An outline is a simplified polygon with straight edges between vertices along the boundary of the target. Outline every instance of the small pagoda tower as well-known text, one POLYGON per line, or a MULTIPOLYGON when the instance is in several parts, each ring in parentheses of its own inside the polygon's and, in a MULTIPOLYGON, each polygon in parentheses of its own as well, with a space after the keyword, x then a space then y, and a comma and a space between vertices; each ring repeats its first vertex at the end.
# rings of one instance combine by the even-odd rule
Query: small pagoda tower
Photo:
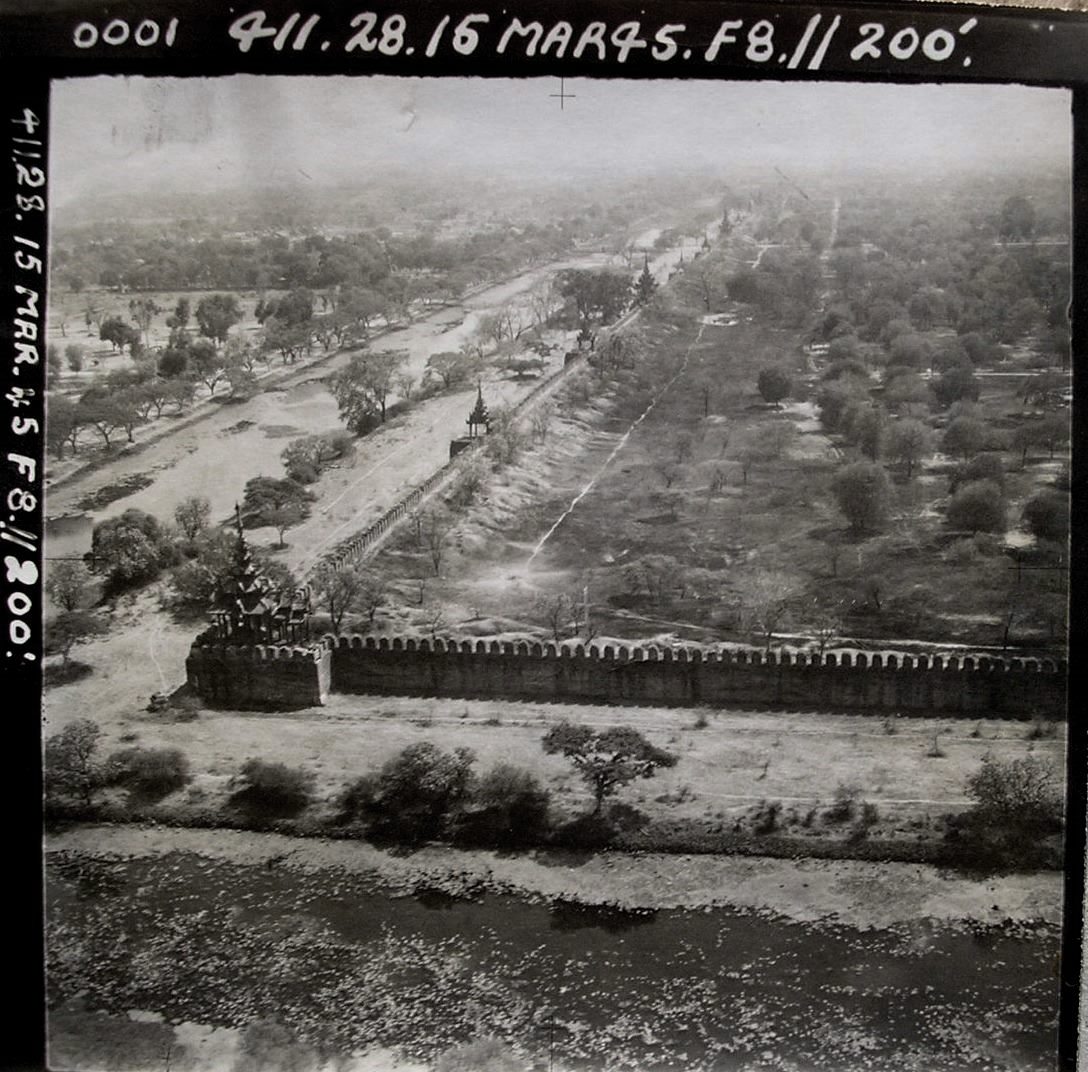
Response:
POLYGON ((244 534, 240 507, 236 505, 237 535, 230 574, 218 587, 216 602, 212 612, 215 642, 235 645, 280 644, 306 644, 310 638, 311 599, 309 589, 304 587, 293 590, 274 587, 255 563, 244 534))
POLYGON ((482 396, 482 387, 478 382, 478 392, 475 404, 466 421, 469 431, 469 438, 474 439, 490 431, 490 415, 482 396))

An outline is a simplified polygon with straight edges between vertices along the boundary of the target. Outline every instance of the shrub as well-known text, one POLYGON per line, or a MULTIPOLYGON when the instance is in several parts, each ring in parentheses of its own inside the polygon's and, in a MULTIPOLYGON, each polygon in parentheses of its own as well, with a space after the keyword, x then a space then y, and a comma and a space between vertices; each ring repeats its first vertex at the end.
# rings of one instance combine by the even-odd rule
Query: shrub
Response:
POLYGON ((373 774, 366 774, 345 785, 335 801, 338 809, 337 821, 346 822, 369 817, 372 812, 377 794, 377 777, 373 774))
POLYGON ((288 478, 300 484, 308 484, 316 481, 324 468, 334 461, 354 452, 354 441, 348 432, 339 431, 318 435, 311 435, 295 440, 286 447, 281 454, 288 478))
POLYGON ((967 782, 967 793, 976 803, 976 815, 988 824, 1056 830, 1061 825, 1063 805, 1055 772, 1051 766, 1034 757, 1003 761, 988 756, 983 759, 981 767, 967 782))
POLYGON ((501 762, 480 778, 473 788, 467 802, 456 817, 454 832, 457 839, 483 845, 505 846, 534 844, 543 839, 549 831, 549 814, 550 794, 530 771, 501 762))
POLYGON ((582 815, 556 828, 552 837, 553 844, 573 849, 586 850, 596 850, 604 848, 613 842, 619 832, 606 814, 590 812, 582 815))
POLYGON ((753 828, 754 833, 758 835, 766 835, 772 833, 778 828, 782 805, 780 801, 773 801, 760 807, 755 817, 753 828))
POLYGON ((148 800, 162 798, 192 781, 188 760, 179 749, 164 749, 133 747, 112 753, 106 762, 107 778, 111 784, 123 786, 135 795, 148 800))
POLYGON ((301 768, 290 768, 282 763, 272 763, 257 759, 249 759, 243 765, 235 783, 238 787, 232 795, 231 802, 256 814, 276 817, 296 814, 311 803, 315 776, 301 768))
POLYGON ((1038 719, 1033 721, 1025 738, 1032 741, 1043 739, 1051 739, 1057 737, 1057 724, 1053 722, 1049 722, 1038 719))
POLYGON ((836 789, 832 806, 828 808, 825 816, 828 821, 837 823, 848 821, 854 816, 855 810, 860 798, 861 790, 859 786, 840 783, 836 789))
POLYGON ((459 748, 448 754, 430 742, 419 742, 408 746, 384 764, 377 776, 369 809, 373 817, 372 834, 392 840, 414 842, 439 837, 445 830, 449 819, 468 800, 473 784, 472 765, 476 756, 470 749, 459 748))
POLYGON ((1061 848, 1054 837, 1061 831, 1063 806, 1055 772, 1051 767, 1032 756, 1010 761, 999 761, 987 755, 978 772, 967 781, 967 792, 976 802, 976 807, 967 814, 949 817, 945 838, 950 854, 959 865, 980 868, 988 871, 1061 866, 1061 848))

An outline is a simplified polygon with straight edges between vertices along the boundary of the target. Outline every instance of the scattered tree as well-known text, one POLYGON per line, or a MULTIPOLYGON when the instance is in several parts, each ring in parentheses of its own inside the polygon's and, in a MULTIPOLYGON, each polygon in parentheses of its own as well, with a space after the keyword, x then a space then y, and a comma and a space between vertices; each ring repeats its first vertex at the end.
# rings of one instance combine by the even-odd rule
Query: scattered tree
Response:
POLYGON ((933 450, 933 437, 928 427, 921 421, 909 418, 904 418, 893 422, 889 427, 886 444, 886 453, 888 458, 902 467, 908 481, 912 479, 915 469, 933 450))
POLYGON ((790 376, 782 369, 775 367, 763 368, 759 373, 757 384, 759 392, 764 401, 778 406, 785 399, 789 396, 792 390, 792 382, 790 376))
POLYGON ((45 781, 47 794, 73 797, 84 807, 92 807, 94 794, 101 784, 101 772, 95 758, 101 731, 96 723, 87 719, 78 719, 46 739, 44 753, 45 781))
POLYGON ((852 531, 859 533, 878 531, 886 521, 890 496, 890 485, 883 467, 870 462, 857 462, 842 468, 834 477, 832 487, 838 506, 846 517, 852 531))
POLYGON ((279 505, 267 504, 261 508, 258 517, 261 522, 276 529, 278 536, 277 548, 282 548, 286 546, 284 537, 286 529, 299 523, 305 517, 302 505, 298 502, 289 502, 279 505))
POLYGON ((136 509, 128 509, 116 518, 105 521, 95 526, 92 535, 92 553, 95 572, 104 573, 112 584, 131 583, 151 579, 174 560, 174 549, 161 525, 153 516, 136 509))
POLYGON ((745 572, 738 580, 737 589, 742 621, 745 627, 757 631, 765 641, 766 650, 770 650, 774 633, 783 623, 791 611, 798 594, 798 585, 789 575, 781 572, 757 568, 745 572))
POLYGON ((226 341, 230 328, 241 319, 241 313, 236 296, 228 294, 214 294, 202 298, 196 307, 195 316, 202 334, 220 344, 226 341))
POLYGON ((207 528, 210 518, 211 510, 210 501, 204 496, 192 496, 183 500, 175 507, 174 518, 186 540, 192 541, 207 528))
POLYGON ((54 603, 67 612, 79 610, 84 602, 90 578, 90 573, 82 561, 60 559, 49 563, 44 585, 46 591, 54 603))
POLYGON ((961 366, 953 366, 942 373, 933 384, 933 392, 939 404, 943 407, 947 407, 958 401, 976 401, 979 396, 979 383, 972 369, 961 366))
POLYGON ((541 741, 547 754, 560 754, 570 759, 593 795, 595 816, 600 813, 604 800, 635 779, 652 777, 658 769, 675 766, 676 756, 654 745, 631 727, 616 727, 600 730, 564 721, 550 730, 541 741))
POLYGON ((424 377, 438 379, 446 390, 466 382, 481 371, 481 365, 475 352, 470 350, 460 350, 458 351, 445 351, 434 354, 427 361, 424 377))
POLYGON ((1068 539, 1070 521, 1069 496, 1056 491, 1042 490, 1032 497, 1026 504, 1023 510, 1023 519, 1029 530, 1037 539, 1063 543, 1068 539))
POLYGON ((397 375, 406 358, 403 352, 381 351, 376 353, 356 354, 345 368, 331 378, 330 387, 339 407, 340 415, 350 429, 357 434, 365 434, 373 425, 375 418, 384 423, 387 411, 387 403, 397 375))
POLYGON ((1004 532, 1006 525, 1006 505, 1001 487, 989 479, 966 483, 953 495, 947 509, 947 521, 955 529, 976 532, 1004 532))
POLYGON ((135 322, 143 333, 145 346, 149 344, 149 331, 151 323, 154 317, 163 310, 150 295, 133 299, 129 303, 129 309, 135 322))
POLYGON ((942 450, 947 454, 969 459, 985 445, 987 435, 986 426, 976 418, 964 416, 951 420, 945 431, 942 441, 942 450))
POLYGON ((313 497, 312 493, 295 480, 258 476, 247 481, 243 494, 242 510, 248 524, 272 524, 261 519, 266 511, 292 505, 300 507, 301 516, 305 516, 313 497))
POLYGON ((367 576, 364 570, 359 567, 336 569, 330 566, 323 566, 314 575, 314 594, 317 604, 328 612, 333 632, 339 637, 344 617, 356 608, 367 581, 367 576))
POLYGON ((133 353, 141 344, 140 331, 133 325, 129 324, 116 316, 105 318, 101 323, 99 329, 99 338, 103 341, 109 342, 115 351, 122 351, 127 345, 133 353))
POLYGON ((189 344, 187 351, 187 367, 195 377, 207 386, 209 393, 213 394, 218 383, 226 377, 227 367, 226 360, 211 341, 206 339, 196 339, 189 344))
POLYGON ((950 480, 950 492, 954 493, 963 485, 974 481, 985 480, 992 481, 1003 489, 1005 484, 1005 468, 999 454, 992 452, 983 452, 972 458, 968 462, 957 467, 950 480))

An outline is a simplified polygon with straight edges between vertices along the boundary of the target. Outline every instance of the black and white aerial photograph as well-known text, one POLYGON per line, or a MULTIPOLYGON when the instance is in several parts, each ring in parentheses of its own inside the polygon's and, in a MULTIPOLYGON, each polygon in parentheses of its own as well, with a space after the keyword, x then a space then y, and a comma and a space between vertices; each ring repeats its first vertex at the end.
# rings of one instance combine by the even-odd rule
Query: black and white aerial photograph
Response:
POLYGON ((1071 429, 1072 92, 1013 84, 232 75, 224 77, 61 77, 51 90, 43 729, 48 1050, 54 1072, 1048 1072, 1055 1067, 1063 912, 1071 429))

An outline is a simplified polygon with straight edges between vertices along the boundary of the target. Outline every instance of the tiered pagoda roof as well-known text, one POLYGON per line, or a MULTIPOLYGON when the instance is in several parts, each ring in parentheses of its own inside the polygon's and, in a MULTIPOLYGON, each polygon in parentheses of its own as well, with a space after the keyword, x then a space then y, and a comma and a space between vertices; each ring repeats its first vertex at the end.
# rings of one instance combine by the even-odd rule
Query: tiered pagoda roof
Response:
POLYGON ((292 590, 274 586, 254 561, 252 552, 244 536, 240 507, 236 507, 237 537, 230 574, 218 587, 213 617, 219 639, 240 644, 276 642, 292 642, 307 638, 311 608, 309 590, 305 587, 292 590))

